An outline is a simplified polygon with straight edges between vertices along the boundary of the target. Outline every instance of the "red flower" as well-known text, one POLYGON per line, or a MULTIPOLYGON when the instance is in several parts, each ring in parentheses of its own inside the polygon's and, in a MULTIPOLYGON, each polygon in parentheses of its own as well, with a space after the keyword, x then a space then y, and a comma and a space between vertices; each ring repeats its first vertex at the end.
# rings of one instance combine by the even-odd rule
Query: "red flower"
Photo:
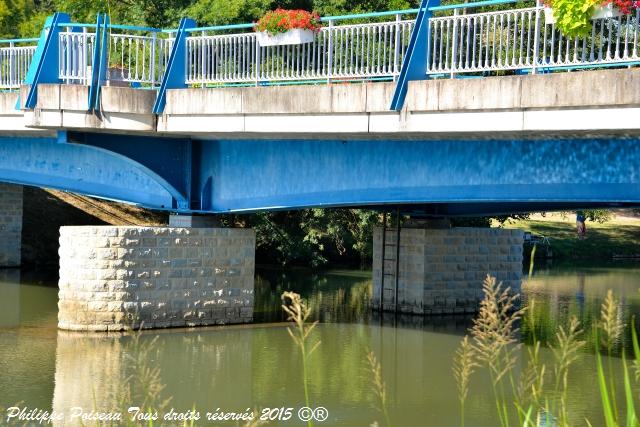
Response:
POLYGON ((279 8, 274 11, 267 12, 257 23, 255 29, 260 32, 265 31, 274 34, 282 33, 292 29, 309 29, 315 31, 319 31, 321 27, 320 18, 316 12, 310 12, 302 10, 286 10, 279 8))

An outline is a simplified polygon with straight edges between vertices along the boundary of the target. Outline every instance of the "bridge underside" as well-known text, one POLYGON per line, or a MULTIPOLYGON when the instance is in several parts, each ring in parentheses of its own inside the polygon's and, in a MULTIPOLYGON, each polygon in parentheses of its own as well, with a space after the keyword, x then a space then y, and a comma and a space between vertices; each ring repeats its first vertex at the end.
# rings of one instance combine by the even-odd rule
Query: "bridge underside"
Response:
POLYGON ((220 213, 313 207, 356 206, 380 208, 384 205, 402 205, 404 211, 417 215, 463 216, 598 207, 640 206, 640 137, 591 138, 404 140, 298 140, 294 139, 210 140, 134 136, 100 133, 70 133, 46 137, 0 137, 0 181, 59 189, 138 204, 144 207, 182 212, 220 213))

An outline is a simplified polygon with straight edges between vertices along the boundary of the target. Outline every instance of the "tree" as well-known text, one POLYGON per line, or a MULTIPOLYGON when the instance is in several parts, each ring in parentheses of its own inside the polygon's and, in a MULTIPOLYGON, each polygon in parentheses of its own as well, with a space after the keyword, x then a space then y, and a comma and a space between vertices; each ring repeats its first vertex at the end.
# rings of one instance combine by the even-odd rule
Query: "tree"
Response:
POLYGON ((36 9, 36 5, 33 0, 0 0, 0 38, 13 38, 19 34, 22 23, 28 21, 36 9))
POLYGON ((186 10, 186 14, 196 20, 199 25, 222 25, 236 23, 245 23, 255 21, 270 9, 271 4, 271 0, 198 0, 190 5, 186 10))
POLYGON ((584 210, 583 212, 585 215, 586 219, 603 224, 611 220, 613 216, 613 214, 610 210, 606 209, 595 209, 593 210, 584 210))

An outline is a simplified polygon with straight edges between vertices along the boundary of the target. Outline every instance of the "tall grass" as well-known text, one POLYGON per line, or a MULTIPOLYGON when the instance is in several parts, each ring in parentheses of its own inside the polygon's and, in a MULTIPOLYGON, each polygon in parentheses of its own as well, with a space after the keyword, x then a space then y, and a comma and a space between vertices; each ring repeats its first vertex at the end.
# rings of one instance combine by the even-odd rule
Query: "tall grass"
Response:
MULTIPOLYGON (((517 329, 516 325, 522 316, 522 311, 515 308, 519 295, 511 293, 509 288, 503 289, 501 283, 497 283, 495 277, 487 276, 483 283, 484 298, 481 302, 478 316, 474 320, 474 324, 471 330, 473 354, 478 365, 487 369, 491 378, 492 390, 498 417, 501 426, 505 427, 510 425, 509 410, 507 399, 507 390, 515 390, 512 372, 517 360, 516 353, 519 347, 516 335, 517 329)), ((462 388, 461 381, 458 381, 458 389, 462 388)))
POLYGON ((456 352, 453 363, 453 371, 457 386, 458 398, 460 405, 461 425, 464 427, 465 411, 465 402, 467 398, 469 389, 469 383, 471 376, 479 365, 476 361, 476 356, 474 347, 471 344, 467 336, 465 336, 456 352))
POLYGON ((371 382, 377 401, 376 407, 383 417, 387 427, 393 427, 389 416, 387 405, 387 396, 386 385, 382 376, 382 368, 373 351, 369 351, 367 354, 367 361, 371 376, 371 382))
MULTIPOLYGON (((453 360, 453 371, 458 390, 458 398, 460 402, 461 426, 465 426, 465 405, 472 376, 477 369, 487 370, 491 380, 497 420, 501 426, 517 425, 527 427, 547 426, 570 427, 576 425, 592 425, 588 419, 578 420, 576 414, 571 414, 570 407, 567 403, 569 382, 571 368, 581 356, 581 350, 585 347, 584 332, 577 318, 573 315, 565 325, 559 326, 554 338, 549 344, 553 356, 551 368, 542 363, 540 355, 541 343, 536 336, 533 312, 536 300, 531 301, 529 307, 516 308, 519 295, 511 293, 492 277, 488 275, 483 284, 484 297, 480 305, 480 310, 468 335, 463 338, 453 360), (527 313, 529 326, 533 334, 533 342, 523 357, 518 350, 516 335, 518 321, 527 313), (526 365, 517 379, 513 367, 521 364, 526 365)), ((602 415, 607 427, 639 427, 640 423, 635 411, 637 390, 640 383, 640 346, 633 321, 631 331, 634 359, 630 368, 622 349, 622 369, 614 370, 612 362, 614 350, 619 343, 625 328, 619 308, 619 303, 610 289, 601 307, 600 318, 593 330, 596 340, 596 362, 595 371, 602 404, 602 415), (615 386, 618 382, 624 385, 624 396, 617 396, 615 386), (604 364, 601 354, 601 349, 605 350, 607 357, 604 364)))
MULTIPOLYGON (((302 364, 303 385, 305 401, 307 407, 311 407, 308 388, 308 360, 311 355, 320 345, 320 341, 316 342, 310 349, 308 346, 309 336, 316 326, 318 322, 316 321, 310 324, 306 323, 312 312, 301 298, 300 295, 292 292, 283 292, 282 297, 283 302, 282 308, 288 315, 288 320, 293 321, 293 327, 288 327, 287 330, 292 339, 299 349, 301 354, 302 364)), ((309 427, 313 427, 314 424, 311 418, 307 423, 309 427)))

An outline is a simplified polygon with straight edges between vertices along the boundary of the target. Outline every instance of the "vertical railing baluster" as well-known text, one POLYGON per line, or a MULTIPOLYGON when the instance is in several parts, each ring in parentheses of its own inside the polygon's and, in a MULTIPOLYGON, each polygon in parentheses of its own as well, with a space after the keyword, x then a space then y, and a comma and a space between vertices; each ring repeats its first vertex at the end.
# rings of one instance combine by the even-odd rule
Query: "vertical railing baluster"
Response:
POLYGON ((254 71, 255 85, 258 86, 261 78, 261 48, 257 40, 257 38, 254 34, 253 41, 254 39, 255 51, 255 60, 254 71))
POLYGON ((328 71, 327 82, 330 83, 333 75, 334 47, 334 20, 329 20, 328 31, 328 71))
POLYGON ((395 30, 395 43, 394 56, 393 75, 393 79, 395 82, 396 77, 399 73, 400 66, 399 62, 400 56, 400 50, 401 36, 400 31, 401 15, 396 13, 395 30))
POLYGON ((152 88, 155 87, 156 79, 156 55, 157 33, 153 32, 151 37, 150 56, 150 83, 152 88))
POLYGON ((638 33, 640 25, 640 9, 636 9, 635 22, 633 33, 633 56, 635 59, 638 55, 637 53, 638 51, 638 33))
POLYGON ((201 58, 200 71, 200 76, 199 80, 203 87, 206 81, 207 66, 208 62, 207 53, 205 42, 206 32, 202 30, 201 34, 201 38, 197 41, 200 45, 201 58))
POLYGON ((16 76, 15 61, 15 54, 14 50, 15 46, 14 42, 9 42, 9 61, 8 68, 9 66, 8 77, 8 86, 13 87, 19 85, 18 80, 16 76))
POLYGON ((458 33, 457 35, 459 16, 458 18, 459 9, 455 9, 454 12, 454 19, 453 19, 451 44, 452 48, 451 56, 450 75, 451 79, 455 77, 456 66, 458 47, 458 33))

